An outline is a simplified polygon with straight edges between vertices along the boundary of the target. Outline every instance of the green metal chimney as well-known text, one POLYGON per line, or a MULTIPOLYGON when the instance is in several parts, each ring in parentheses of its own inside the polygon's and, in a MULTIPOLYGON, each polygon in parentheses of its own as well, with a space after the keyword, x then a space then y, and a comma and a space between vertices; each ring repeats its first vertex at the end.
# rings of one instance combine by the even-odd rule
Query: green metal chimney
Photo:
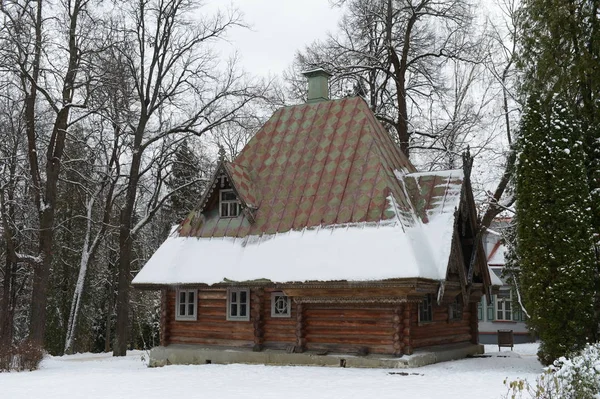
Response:
POLYGON ((314 103, 329 100, 329 92, 328 81, 330 76, 333 75, 321 68, 303 72, 303 74, 308 80, 308 96, 307 103, 314 103))

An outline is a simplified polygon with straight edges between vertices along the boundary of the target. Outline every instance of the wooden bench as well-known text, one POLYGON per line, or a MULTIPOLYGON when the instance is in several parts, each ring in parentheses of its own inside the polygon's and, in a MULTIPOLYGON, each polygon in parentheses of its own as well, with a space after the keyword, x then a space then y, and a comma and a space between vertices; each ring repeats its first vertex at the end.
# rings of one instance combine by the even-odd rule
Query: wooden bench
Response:
POLYGON ((499 352, 501 347, 510 347, 512 352, 514 345, 514 339, 513 330, 498 330, 497 332, 498 342, 499 352))

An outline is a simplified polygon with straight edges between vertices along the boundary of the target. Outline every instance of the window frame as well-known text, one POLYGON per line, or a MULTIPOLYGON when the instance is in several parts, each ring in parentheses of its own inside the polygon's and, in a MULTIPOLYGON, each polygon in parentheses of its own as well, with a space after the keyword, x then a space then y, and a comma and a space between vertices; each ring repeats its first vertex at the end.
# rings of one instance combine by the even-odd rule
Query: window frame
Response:
POLYGON ((418 323, 429 323, 433 322, 433 303, 432 294, 426 294, 423 301, 419 302, 418 313, 418 323), (428 318, 423 317, 428 313, 428 318), (425 308, 427 305, 427 309, 425 308))
POLYGON ((291 318, 291 298, 280 291, 271 293, 271 317, 276 318, 291 318), (276 303, 277 297, 284 297, 286 301, 287 311, 286 313, 276 313, 276 303))
POLYGON ((226 303, 227 307, 226 314, 226 319, 229 321, 250 321, 250 289, 246 288, 229 288, 227 292, 227 299, 226 303), (232 304, 238 305, 238 315, 240 312, 239 310, 241 305, 245 305, 246 309, 246 316, 232 315, 231 308, 232 304), (246 293, 246 302, 241 302, 241 293, 246 293), (235 292, 236 296, 236 301, 232 302, 232 297, 235 292))
POLYGON ((235 194, 233 189, 221 189, 219 192, 219 214, 221 218, 234 218, 238 217, 241 213, 241 205, 235 194), (225 200, 222 198, 225 193, 232 193, 236 198, 232 200, 225 200), (227 205, 227 211, 228 215, 223 215, 223 205, 227 205), (233 205, 235 205, 234 209, 236 210, 235 215, 232 215, 231 210, 233 205))
POLYGON ((494 307, 494 311, 495 321, 514 321, 514 310, 512 305, 513 301, 512 294, 512 290, 501 290, 497 296, 495 295, 494 307), (501 297, 500 292, 508 292, 508 297, 501 297), (508 303, 510 309, 506 309, 506 305, 508 303), (508 311, 510 313, 510 317, 506 317, 508 311), (497 316, 502 315, 502 318, 497 316))
POLYGON ((448 306, 448 319, 450 322, 455 321, 461 321, 463 318, 464 305, 460 294, 455 297, 455 298, 453 302, 448 306))
POLYGON ((176 289, 176 301, 175 316, 175 320, 180 321, 197 321, 198 299, 198 289, 185 289, 176 289), (186 314, 182 315, 180 311, 181 301, 181 293, 185 293, 185 300, 184 307, 185 305, 186 314), (193 314, 189 314, 189 306, 193 304, 193 314), (189 293, 193 293, 194 297, 193 301, 190 301, 189 293))

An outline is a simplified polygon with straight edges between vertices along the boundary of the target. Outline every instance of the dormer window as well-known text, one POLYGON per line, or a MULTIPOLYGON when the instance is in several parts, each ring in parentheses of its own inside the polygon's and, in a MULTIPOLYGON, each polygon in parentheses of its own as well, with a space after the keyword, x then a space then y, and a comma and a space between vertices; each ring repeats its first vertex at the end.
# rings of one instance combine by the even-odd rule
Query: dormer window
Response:
POLYGON ((232 189, 221 189, 220 192, 220 216, 229 218, 238 216, 240 211, 240 206, 236 196, 232 189))

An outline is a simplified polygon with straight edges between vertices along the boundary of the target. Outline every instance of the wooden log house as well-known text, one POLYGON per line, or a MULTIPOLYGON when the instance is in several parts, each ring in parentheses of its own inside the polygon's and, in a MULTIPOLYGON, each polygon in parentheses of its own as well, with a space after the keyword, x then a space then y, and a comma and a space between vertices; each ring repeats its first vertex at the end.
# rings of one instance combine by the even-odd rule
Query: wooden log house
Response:
POLYGON ((373 354, 402 356, 420 348, 457 343, 478 343, 477 303, 492 285, 476 223, 476 212, 469 179, 469 169, 419 173, 398 148, 361 97, 328 100, 326 72, 320 70, 309 72, 309 103, 279 109, 231 163, 221 156, 210 186, 201 199, 197 210, 191 213, 157 251, 133 280, 134 287, 162 290, 161 346, 188 344, 213 348, 244 348, 262 352, 267 349, 294 352, 373 354))

